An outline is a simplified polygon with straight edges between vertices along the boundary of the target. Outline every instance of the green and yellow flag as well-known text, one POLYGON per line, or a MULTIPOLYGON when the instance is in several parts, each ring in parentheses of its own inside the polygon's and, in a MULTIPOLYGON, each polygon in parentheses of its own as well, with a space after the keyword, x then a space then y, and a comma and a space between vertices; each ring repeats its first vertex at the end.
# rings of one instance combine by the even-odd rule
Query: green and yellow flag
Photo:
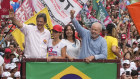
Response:
POLYGON ((88 64, 84 62, 26 62, 26 79, 116 79, 117 77, 117 63, 92 63, 88 64))
MULTIPOLYGON (((44 27, 47 29, 51 30, 53 28, 52 24, 49 13, 48 12, 47 8, 45 8, 43 9, 32 17, 25 22, 25 24, 33 23, 36 24, 36 16, 40 13, 45 13, 46 14, 47 22, 47 23, 44 27), (46 27, 47 25, 48 27, 49 28, 46 27)), ((15 29, 12 33, 13 36, 16 41, 19 45, 22 50, 24 50, 23 45, 24 41, 25 42, 24 38, 24 34, 17 28, 18 29, 15 29)))

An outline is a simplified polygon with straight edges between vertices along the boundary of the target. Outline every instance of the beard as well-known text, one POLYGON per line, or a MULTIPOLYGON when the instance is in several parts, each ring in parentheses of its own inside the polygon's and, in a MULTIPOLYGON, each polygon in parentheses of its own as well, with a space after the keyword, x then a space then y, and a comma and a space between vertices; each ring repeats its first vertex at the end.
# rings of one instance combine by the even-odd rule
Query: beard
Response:
POLYGON ((99 35, 100 34, 97 34, 93 33, 92 36, 93 39, 97 38, 99 35))

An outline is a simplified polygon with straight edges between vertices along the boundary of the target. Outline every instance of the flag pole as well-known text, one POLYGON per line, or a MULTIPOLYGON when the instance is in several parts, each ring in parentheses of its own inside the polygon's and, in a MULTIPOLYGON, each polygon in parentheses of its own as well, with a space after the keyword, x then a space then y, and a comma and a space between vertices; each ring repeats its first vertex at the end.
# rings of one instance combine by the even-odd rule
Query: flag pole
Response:
POLYGON ((13 24, 8 31, 7 33, 6 31, 6 34, 2 39, 0 42, 0 45, 2 45, 2 43, 3 43, 5 38, 8 34, 14 25, 15 24, 13 24))

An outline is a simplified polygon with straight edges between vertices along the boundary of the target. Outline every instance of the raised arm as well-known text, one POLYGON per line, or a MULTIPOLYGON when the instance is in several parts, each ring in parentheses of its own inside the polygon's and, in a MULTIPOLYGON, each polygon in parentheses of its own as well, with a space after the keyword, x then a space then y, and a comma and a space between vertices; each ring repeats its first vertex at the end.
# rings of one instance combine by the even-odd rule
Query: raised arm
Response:
POLYGON ((73 24, 77 31, 81 37, 84 37, 87 32, 88 32, 90 31, 82 27, 76 19, 77 18, 74 18, 75 11, 73 10, 71 10, 70 13, 72 21, 73 24))
POLYGON ((9 11, 9 17, 15 25, 17 25, 18 28, 22 28, 23 26, 22 22, 21 24, 20 21, 18 21, 15 17, 14 11, 15 10, 11 9, 9 11))

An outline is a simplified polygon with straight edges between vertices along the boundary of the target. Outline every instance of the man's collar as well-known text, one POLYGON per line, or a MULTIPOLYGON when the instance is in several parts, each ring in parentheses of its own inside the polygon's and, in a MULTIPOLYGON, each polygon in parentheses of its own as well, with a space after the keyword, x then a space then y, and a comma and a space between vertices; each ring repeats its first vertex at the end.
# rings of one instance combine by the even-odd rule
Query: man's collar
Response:
POLYGON ((44 32, 40 32, 40 30, 38 30, 37 25, 35 31, 43 34, 45 33, 45 27, 43 31, 44 32))
POLYGON ((94 39, 95 38, 90 37, 95 41, 98 40, 100 38, 100 34, 98 37, 94 39))

